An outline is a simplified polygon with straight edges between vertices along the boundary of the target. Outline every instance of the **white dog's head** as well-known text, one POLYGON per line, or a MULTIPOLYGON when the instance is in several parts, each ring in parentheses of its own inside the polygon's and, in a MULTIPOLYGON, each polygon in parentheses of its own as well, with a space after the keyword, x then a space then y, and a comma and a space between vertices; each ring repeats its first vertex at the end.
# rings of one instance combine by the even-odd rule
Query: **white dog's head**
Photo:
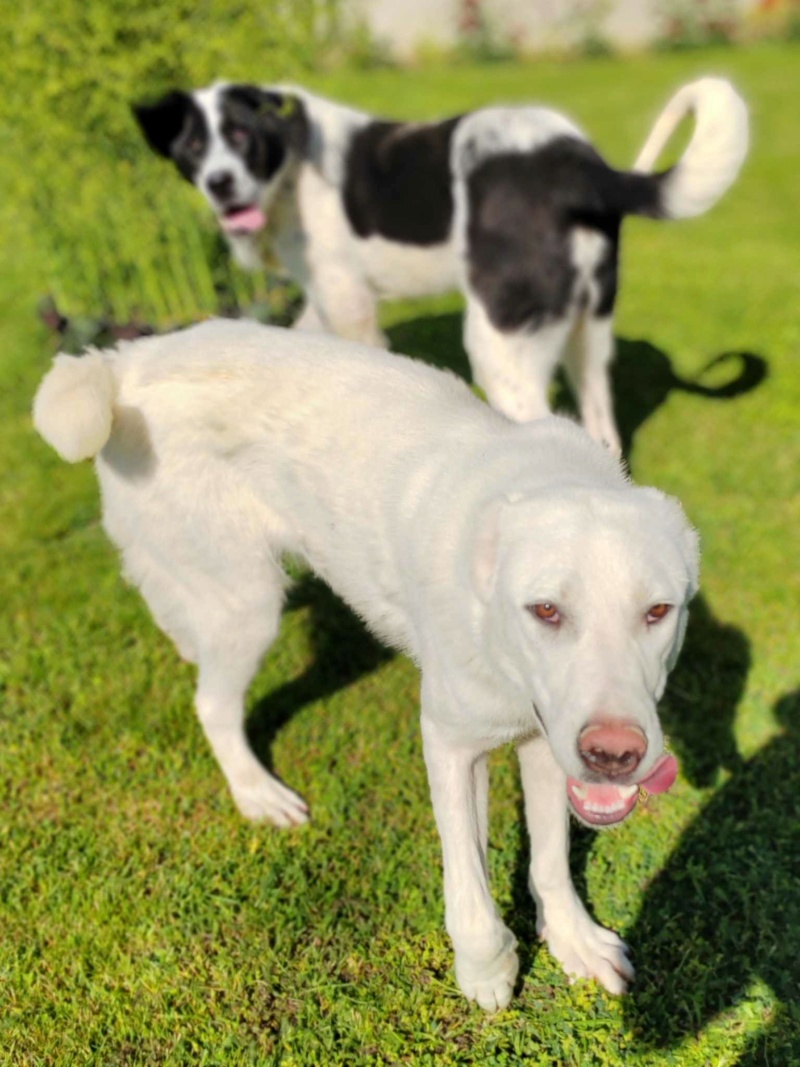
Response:
POLYGON ((678 764, 666 753, 656 707, 684 638, 688 603, 698 583, 698 539, 677 502, 653 489, 628 487, 621 489, 548 492, 493 503, 485 513, 475 556, 475 584, 483 606, 480 625, 495 667, 531 701, 558 763, 567 774, 567 791, 572 808, 582 820, 597 827, 623 820, 635 806, 640 785, 651 792, 661 792, 673 783, 678 764))

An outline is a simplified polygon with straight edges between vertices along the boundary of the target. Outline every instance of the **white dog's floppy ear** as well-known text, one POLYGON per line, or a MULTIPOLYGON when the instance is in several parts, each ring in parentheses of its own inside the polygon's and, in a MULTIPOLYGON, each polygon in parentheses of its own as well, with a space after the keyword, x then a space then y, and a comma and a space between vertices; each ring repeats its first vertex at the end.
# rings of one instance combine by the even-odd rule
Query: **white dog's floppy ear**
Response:
POLYGON ((497 558, 500 516, 505 509, 524 498, 524 493, 514 492, 488 503, 479 518, 473 551, 472 568, 474 584, 479 597, 484 602, 488 602, 494 591, 497 566, 497 558))
POLYGON ((485 603, 490 599, 494 590, 497 560, 498 526, 499 516, 504 504, 504 500, 500 499, 491 502, 486 506, 479 518, 473 547, 472 564, 472 573, 475 589, 480 599, 485 603))
POLYGON ((690 524, 680 503, 677 499, 651 487, 640 487, 638 491, 657 501, 664 510, 680 544, 687 580, 686 602, 697 593, 699 586, 700 544, 698 532, 690 524))
POLYGON ((684 528, 682 542, 684 561, 686 566, 688 582, 685 601, 680 609, 680 615, 672 647, 669 653, 667 661, 667 670, 672 671, 675 666, 684 642, 689 616, 688 603, 698 591, 699 585, 700 546, 698 533, 688 522, 682 509, 677 501, 672 501, 680 512, 684 528))
POLYGON ((700 538, 697 530, 689 524, 684 515, 684 520, 686 527, 683 540, 684 544, 684 552, 689 580, 688 599, 692 598, 697 592, 699 588, 700 553, 700 538))
POLYGON ((681 605, 678 625, 673 640, 672 646, 669 651, 667 658, 667 671, 671 672, 676 664, 683 645, 689 617, 689 613, 686 605, 681 605))
POLYGON ((699 534, 689 522, 680 502, 676 498, 663 494, 662 499, 669 510, 679 530, 680 541, 687 580, 686 601, 688 602, 697 592, 699 587, 700 545, 699 534))

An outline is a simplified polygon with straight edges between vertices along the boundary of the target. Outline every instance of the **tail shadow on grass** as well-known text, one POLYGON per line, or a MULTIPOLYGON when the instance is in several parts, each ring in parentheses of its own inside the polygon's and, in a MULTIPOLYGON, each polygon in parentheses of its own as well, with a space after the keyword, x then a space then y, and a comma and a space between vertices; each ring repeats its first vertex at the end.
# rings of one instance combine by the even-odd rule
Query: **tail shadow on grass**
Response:
MULTIPOLYGON (((693 603, 683 651, 673 672, 659 710, 669 749, 679 758, 682 774, 695 788, 712 785, 720 768, 739 774, 743 764, 735 747, 733 727, 736 708, 741 698, 751 662, 750 643, 741 630, 716 619, 703 598, 698 596, 693 603)), ((519 836, 512 892, 512 908, 505 920, 518 936, 520 944, 521 977, 528 973, 538 945, 535 923, 535 911, 528 887, 529 845, 524 822, 524 809, 520 796, 519 811, 519 836)), ((592 907, 588 898, 586 872, 597 832, 572 821, 570 863, 573 880, 580 897, 592 907)), ((640 964, 648 974, 652 947, 641 939, 638 922, 632 936, 624 935, 631 947, 638 974, 640 964)), ((641 1020, 658 1019, 657 998, 642 1008, 641 1020)), ((686 943, 674 950, 678 962, 687 951, 686 943)), ((675 947, 668 934, 664 944, 675 947)), ((669 803, 668 797, 659 803, 669 803)))
POLYGON ((729 1011, 749 996, 756 1001, 754 1013, 764 1021, 760 1034, 750 1040, 737 1062, 738 1067, 799 1064, 800 1058, 800 822, 797 803, 800 760, 800 690, 781 698, 774 713, 782 732, 749 759, 713 797, 684 834, 664 869, 649 886, 640 915, 628 938, 637 959, 637 981, 626 1007, 627 1021, 640 1044, 664 1050, 694 1036, 721 1012, 729 1011), (767 1007, 755 982, 766 984, 778 1004, 767 1007))
POLYGON ((768 364, 762 356, 744 351, 731 351, 722 353, 709 360, 691 380, 676 374, 668 355, 647 341, 618 338, 616 358, 612 370, 612 388, 616 415, 625 455, 629 456, 636 431, 665 401, 673 391, 704 397, 710 400, 729 400, 748 393, 758 387, 768 374, 768 364), (718 374, 721 369, 731 375, 722 385, 704 384, 705 377, 718 374))
MULTIPOLYGON (((664 402, 672 391, 678 391, 715 400, 732 399, 756 389, 768 374, 768 364, 762 356, 748 352, 727 352, 717 355, 704 365, 695 378, 687 379, 676 374, 668 355, 647 341, 618 338, 616 357, 612 370, 612 383, 615 411, 625 454, 629 456, 636 431, 664 402), (730 375, 723 384, 715 385, 703 382, 706 377, 719 375, 722 370, 730 375)), ((392 350, 423 359, 434 365, 451 370, 471 382, 469 361, 462 343, 462 314, 454 312, 406 320, 391 327, 388 332, 392 350)), ((554 398, 554 410, 575 414, 575 401, 563 379, 559 377, 554 398)))
POLYGON ((331 696, 375 670, 393 657, 394 653, 371 636, 360 619, 319 579, 307 573, 292 587, 287 598, 285 613, 309 607, 312 616, 310 630, 313 653, 312 662, 304 673, 265 694, 253 707, 247 720, 247 734, 254 751, 265 766, 272 770, 271 749, 277 733, 300 710, 308 704, 331 696))
MULTIPOLYGON (((685 378, 676 373, 667 354, 647 341, 616 338, 616 356, 611 371, 614 411, 625 456, 630 456, 636 432, 674 392, 704 397, 709 400, 730 400, 753 391, 768 376, 768 364, 762 356, 747 351, 730 351, 719 354, 705 363, 694 378, 685 378), (718 385, 706 384, 704 378, 722 376, 728 379, 718 385)), ((554 410, 574 414, 578 411, 573 397, 561 373, 558 378, 554 399, 554 410)))

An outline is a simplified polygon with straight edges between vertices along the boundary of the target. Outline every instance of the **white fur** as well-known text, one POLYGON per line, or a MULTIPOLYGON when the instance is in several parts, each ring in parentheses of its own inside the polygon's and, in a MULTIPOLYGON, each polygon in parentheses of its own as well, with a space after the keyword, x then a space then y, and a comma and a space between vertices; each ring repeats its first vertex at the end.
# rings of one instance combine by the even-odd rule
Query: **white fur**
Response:
POLYGON ((107 362, 99 352, 91 352, 79 361, 67 355, 58 355, 55 360, 56 371, 46 378, 36 396, 33 409, 33 419, 36 429, 64 460, 75 462, 93 457, 104 447, 111 433, 115 382, 107 362))
POLYGON ((330 100, 296 85, 285 84, 272 87, 275 91, 288 94, 300 99, 312 121, 311 129, 310 160, 313 166, 327 183, 340 187, 344 182, 346 157, 353 134, 360 128, 372 121, 372 116, 365 112, 330 100))
POLYGON ((728 189, 738 174, 749 148, 749 124, 746 106, 729 82, 723 79, 706 77, 681 88, 660 115, 634 166, 635 170, 646 172, 651 170, 661 152, 682 119, 688 114, 694 114, 695 124, 690 142, 668 179, 665 192, 665 208, 670 218, 685 218, 700 215, 712 207, 728 189))
POLYGON ((47 440, 60 442, 73 419, 70 455, 84 455, 102 442, 81 416, 82 396, 105 396, 114 431, 96 460, 107 532, 120 548, 128 577, 139 587, 159 624, 198 667, 197 712, 243 814, 288 826, 307 819, 306 803, 261 766, 250 751, 243 732, 244 698, 249 682, 278 630, 284 580, 280 565, 283 552, 299 554, 359 613, 377 635, 412 656, 422 671, 422 730, 433 805, 443 847, 447 927, 455 947, 457 977, 465 994, 490 1011, 509 1003, 517 971, 515 940, 494 907, 487 878, 487 751, 505 741, 519 744, 532 847, 531 876, 542 935, 570 973, 595 977, 618 993, 632 973, 619 938, 592 922, 573 889, 568 873, 565 775, 581 775, 576 739, 590 717, 601 715, 637 725, 649 743, 640 774, 647 775, 664 748, 656 707, 682 637, 686 605, 697 583, 697 542, 678 505, 654 490, 632 487, 617 461, 570 421, 552 418, 517 426, 475 398, 463 381, 423 364, 325 336, 293 333, 241 322, 215 321, 175 334, 121 345, 118 352, 58 358, 36 397, 37 425, 47 440), (558 603, 564 621, 558 629, 537 620, 525 606, 542 601, 558 603), (650 605, 666 601, 675 608, 657 627, 644 621, 650 605))
POLYGON ((464 180, 481 163, 495 155, 508 152, 523 153, 533 152, 555 138, 565 136, 586 140, 585 134, 570 119, 550 109, 539 107, 488 107, 468 115, 456 128, 451 151, 452 166, 457 180, 464 180))

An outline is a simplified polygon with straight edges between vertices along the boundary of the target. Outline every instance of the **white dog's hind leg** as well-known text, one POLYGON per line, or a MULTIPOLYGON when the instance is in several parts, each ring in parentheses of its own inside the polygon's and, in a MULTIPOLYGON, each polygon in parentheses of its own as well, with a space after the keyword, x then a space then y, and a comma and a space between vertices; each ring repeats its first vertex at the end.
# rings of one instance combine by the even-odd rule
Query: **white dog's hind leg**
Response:
POLYGON ((588 915, 573 886, 568 865, 569 831, 565 774, 557 764, 545 739, 538 737, 519 744, 518 751, 524 793, 526 817, 531 844, 530 889, 537 906, 537 929, 554 957, 559 960, 567 974, 574 978, 595 978, 611 993, 623 993, 634 974, 624 943, 616 934, 595 923, 588 915))
POLYGON ((276 583, 274 590, 268 590, 269 595, 249 604, 246 611, 214 617, 212 625, 203 629, 198 642, 198 681, 196 695, 197 712, 205 733, 229 785, 236 804, 245 817, 255 820, 269 820, 282 828, 307 822, 309 810, 302 798, 270 774, 253 753, 247 740, 244 727, 244 703, 247 689, 267 649, 277 634, 282 599, 280 586, 276 583))
POLYGON ((550 415, 549 389, 555 369, 562 357, 573 324, 571 319, 563 319, 535 329, 526 329, 504 334, 493 326, 479 300, 469 298, 466 311, 464 334, 464 343, 469 356, 475 382, 483 389, 490 404, 515 422, 527 422, 550 415))
POLYGON ((423 741, 434 812, 442 843, 444 870, 446 928, 454 945, 456 978, 463 994, 489 1012, 504 1008, 510 1002, 518 970, 515 937, 499 918, 489 889, 486 853, 488 775, 485 754, 473 748, 457 746, 442 737, 436 725, 423 715, 422 727, 423 741))

